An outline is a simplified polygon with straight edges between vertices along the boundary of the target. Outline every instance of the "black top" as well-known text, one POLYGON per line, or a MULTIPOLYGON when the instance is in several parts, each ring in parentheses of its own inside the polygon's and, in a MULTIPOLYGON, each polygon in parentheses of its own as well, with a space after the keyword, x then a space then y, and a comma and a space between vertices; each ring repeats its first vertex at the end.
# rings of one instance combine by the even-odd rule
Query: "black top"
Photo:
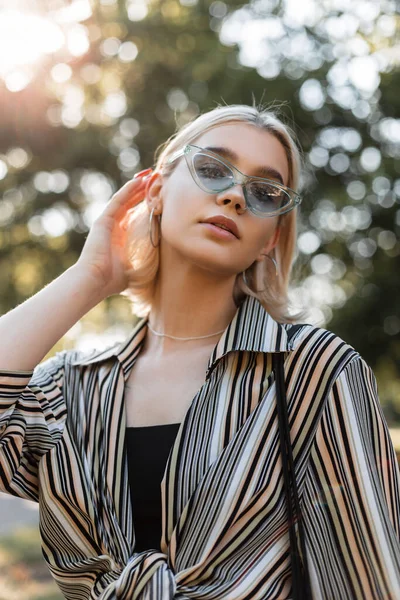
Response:
POLYGON ((128 427, 126 432, 129 480, 133 510, 133 520, 136 540, 135 551, 139 552, 149 549, 155 549, 160 550, 161 532, 161 493, 160 486, 164 473, 168 457, 181 423, 173 424, 139 427, 128 427))

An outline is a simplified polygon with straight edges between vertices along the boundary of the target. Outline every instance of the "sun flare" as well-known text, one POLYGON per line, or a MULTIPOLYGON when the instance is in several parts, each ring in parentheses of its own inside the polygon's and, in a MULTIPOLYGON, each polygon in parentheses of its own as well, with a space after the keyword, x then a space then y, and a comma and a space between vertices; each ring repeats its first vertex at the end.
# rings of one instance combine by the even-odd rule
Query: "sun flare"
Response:
POLYGON ((17 11, 6 11, 1 15, 0 22, 0 75, 3 76, 17 67, 33 64, 44 55, 54 52, 61 48, 65 41, 64 34, 58 26, 45 18, 32 14, 28 15, 17 11))
POLYGON ((32 79, 37 66, 44 57, 62 51, 68 56, 79 56, 85 53, 89 47, 89 41, 86 27, 78 22, 88 18, 91 14, 89 2, 85 0, 76 0, 61 10, 50 12, 44 15, 26 10, 0 9, 0 78, 4 79, 7 87, 10 91, 18 91, 24 88, 32 79))

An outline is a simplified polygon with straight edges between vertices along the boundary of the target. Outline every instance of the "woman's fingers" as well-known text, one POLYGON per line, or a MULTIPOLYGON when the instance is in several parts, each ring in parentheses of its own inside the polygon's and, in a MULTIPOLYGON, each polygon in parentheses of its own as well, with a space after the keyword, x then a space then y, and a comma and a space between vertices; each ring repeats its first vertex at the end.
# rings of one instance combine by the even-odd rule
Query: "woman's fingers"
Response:
POLYGON ((104 215, 110 217, 114 217, 123 209, 127 210, 126 205, 129 201, 129 205, 134 205, 143 200, 144 196, 145 188, 151 169, 147 169, 135 175, 135 178, 129 181, 120 188, 113 196, 110 200, 103 214, 104 215), (142 172, 144 175, 140 176, 142 172))
POLYGON ((150 168, 143 170, 139 172, 134 175, 134 179, 140 177, 144 177, 148 175, 152 172, 152 169, 150 168))

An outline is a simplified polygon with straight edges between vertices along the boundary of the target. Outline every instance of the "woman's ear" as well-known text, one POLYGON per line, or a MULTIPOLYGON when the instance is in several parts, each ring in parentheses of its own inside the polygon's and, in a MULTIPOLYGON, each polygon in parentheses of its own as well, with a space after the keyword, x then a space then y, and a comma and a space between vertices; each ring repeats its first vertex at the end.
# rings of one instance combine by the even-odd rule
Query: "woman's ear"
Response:
POLYGON ((281 230, 280 226, 278 225, 275 230, 274 234, 273 235, 264 246, 261 250, 259 257, 256 260, 260 262, 264 261, 264 255, 269 253, 273 248, 275 248, 279 241, 281 230))
POLYGON ((157 172, 152 173, 147 182, 145 188, 145 195, 146 201, 150 210, 154 207, 154 214, 162 214, 162 197, 163 177, 161 173, 157 172))
POLYGON ((270 248, 268 249, 271 250, 276 247, 276 246, 279 242, 281 231, 281 229, 279 225, 278 225, 275 230, 274 236, 273 236, 270 248))

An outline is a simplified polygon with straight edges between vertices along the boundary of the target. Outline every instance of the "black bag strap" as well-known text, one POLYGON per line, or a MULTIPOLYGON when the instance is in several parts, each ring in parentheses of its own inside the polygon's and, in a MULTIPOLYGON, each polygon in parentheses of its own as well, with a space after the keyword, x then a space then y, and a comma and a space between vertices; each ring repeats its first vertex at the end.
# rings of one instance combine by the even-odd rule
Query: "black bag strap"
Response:
MULTIPOLYGON (((289 523, 290 551, 291 555, 293 600, 312 600, 307 558, 303 525, 295 474, 288 418, 287 403, 284 369, 284 353, 275 353, 273 357, 273 368, 275 376, 277 395, 277 408, 281 451, 282 457, 284 482, 286 501, 289 523), (295 526, 296 522, 298 526, 301 554, 299 552, 295 526)), ((292 325, 288 330, 289 341, 303 325, 292 325)))
POLYGON ((286 330, 288 341, 291 341, 294 336, 296 333, 298 331, 305 327, 309 327, 309 325, 307 324, 293 324, 286 330))

